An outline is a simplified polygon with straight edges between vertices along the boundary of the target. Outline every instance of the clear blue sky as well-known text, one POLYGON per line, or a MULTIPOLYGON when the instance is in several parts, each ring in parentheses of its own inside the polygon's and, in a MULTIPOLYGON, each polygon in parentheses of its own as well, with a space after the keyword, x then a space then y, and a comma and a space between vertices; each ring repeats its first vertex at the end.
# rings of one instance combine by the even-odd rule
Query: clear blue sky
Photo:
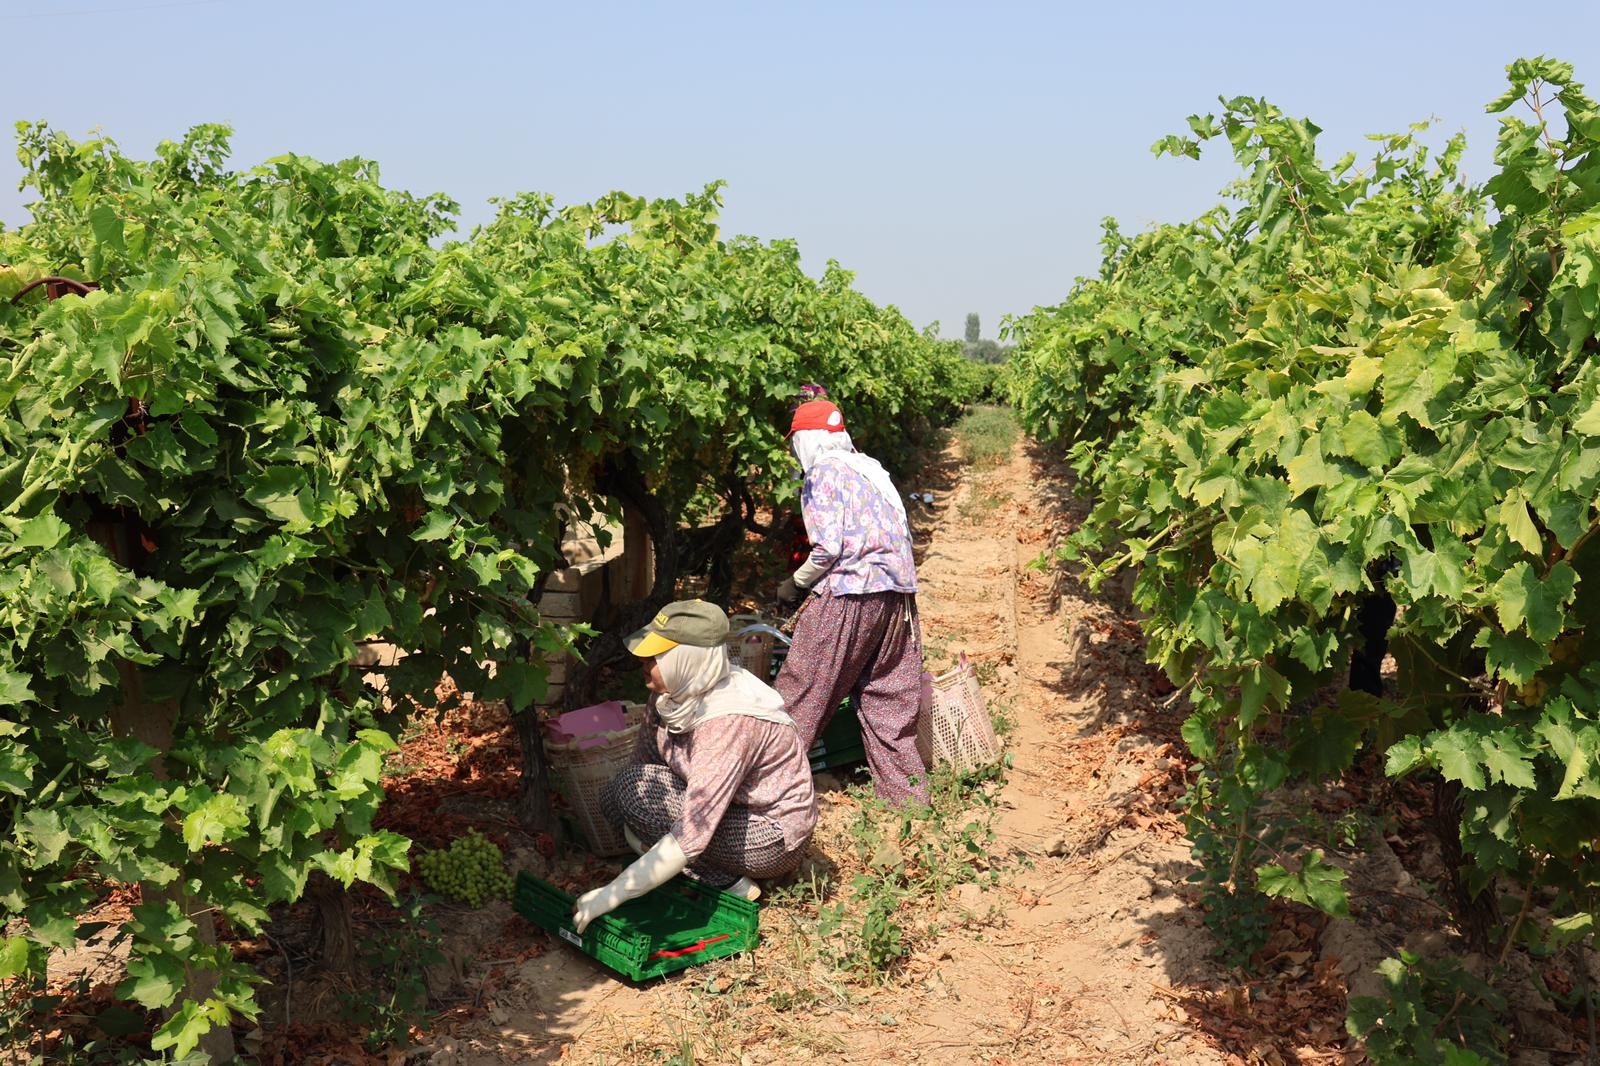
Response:
MULTIPOLYGON (((571 203, 614 189, 669 196, 727 179, 726 232, 797 238, 812 271, 832 257, 854 270, 864 292, 959 337, 966 311, 978 311, 990 337, 1004 315, 1061 299, 1075 276, 1095 271, 1100 217, 1113 214, 1130 230, 1203 211, 1231 172, 1220 156, 1200 163, 1152 157, 1148 145, 1223 94, 1262 95, 1324 127, 1327 159, 1361 146, 1361 135, 1437 115, 1443 131, 1467 130, 1471 174, 1487 173, 1494 127, 1482 106, 1502 90, 1504 65, 1519 55, 1548 54, 1571 60, 1593 87, 1600 87, 1600 2, 1576 3, 1019 3, 505 3, 390 0, 0 0, 0 40, 5 58, 0 120, 43 119, 76 136, 98 127, 138 154, 201 121, 235 126, 235 163, 248 166, 287 149, 328 159, 360 154, 380 161, 387 182, 417 192, 444 191, 462 203, 466 225, 486 219, 489 196, 539 189, 571 203)), ((13 153, 0 155, 0 222, 25 222, 13 153)))

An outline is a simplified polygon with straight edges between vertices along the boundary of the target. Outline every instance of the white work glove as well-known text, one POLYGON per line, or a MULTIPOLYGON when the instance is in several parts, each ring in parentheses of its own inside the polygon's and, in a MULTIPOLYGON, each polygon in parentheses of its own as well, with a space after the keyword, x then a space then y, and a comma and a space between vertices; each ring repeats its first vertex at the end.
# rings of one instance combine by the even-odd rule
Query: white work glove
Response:
POLYGON ((581 935, 593 920, 614 910, 627 901, 638 897, 664 884, 683 870, 688 865, 688 859, 673 835, 669 832, 607 885, 588 892, 578 898, 573 915, 575 931, 581 935))
POLYGON ((827 573, 829 568, 818 566, 808 558, 793 574, 793 581, 797 588, 803 590, 810 589, 822 577, 827 573))

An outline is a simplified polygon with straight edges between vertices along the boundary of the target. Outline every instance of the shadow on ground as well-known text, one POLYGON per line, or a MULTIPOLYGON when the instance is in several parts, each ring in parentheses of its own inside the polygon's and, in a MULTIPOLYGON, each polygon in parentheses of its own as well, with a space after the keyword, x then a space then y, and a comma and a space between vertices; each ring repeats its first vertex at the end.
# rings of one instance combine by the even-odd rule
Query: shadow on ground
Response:
POLYGON ((1139 612, 1130 599, 1131 573, 1114 575, 1094 587, 1084 564, 1060 557, 1069 537, 1082 527, 1091 505, 1075 493, 1077 478, 1055 450, 1030 440, 1025 449, 1033 474, 1035 496, 1046 506, 1049 538, 1042 544, 1036 564, 1049 579, 1034 588, 1035 606, 1060 614, 1066 630, 1067 657, 1045 663, 1045 673, 1033 679, 1067 700, 1094 705, 1097 713, 1081 727, 1086 734, 1114 725, 1125 726, 1161 739, 1177 739, 1176 728, 1187 714, 1186 703, 1172 700, 1174 687, 1159 667, 1148 663, 1139 612))
POLYGON ((1097 833, 1084 835, 1085 855, 1069 869, 1063 890, 1131 917, 1138 965, 1157 969, 1165 979, 1153 992, 1166 1003, 1166 1018, 1199 1034, 1218 1051, 1249 1062, 1342 1061, 1346 989, 1337 958, 1322 949, 1325 918, 1307 908, 1273 901, 1266 909, 1267 945, 1233 968, 1217 960, 1218 941, 1204 930, 1209 901, 1203 900, 1179 821, 1194 773, 1180 727, 1193 709, 1160 669, 1148 663, 1140 613, 1131 601, 1132 575, 1116 575, 1091 588, 1087 566, 1058 557, 1069 536, 1084 524, 1091 503, 1075 494, 1076 478, 1054 449, 1031 442, 1027 446, 1035 499, 1047 509, 1048 542, 1040 544, 1042 574, 1025 584, 1037 608, 1061 621, 1065 643, 1063 656, 1036 666, 1034 680, 1077 710, 1071 717, 1081 752, 1105 757, 1105 809, 1079 819, 1096 824, 1097 833))

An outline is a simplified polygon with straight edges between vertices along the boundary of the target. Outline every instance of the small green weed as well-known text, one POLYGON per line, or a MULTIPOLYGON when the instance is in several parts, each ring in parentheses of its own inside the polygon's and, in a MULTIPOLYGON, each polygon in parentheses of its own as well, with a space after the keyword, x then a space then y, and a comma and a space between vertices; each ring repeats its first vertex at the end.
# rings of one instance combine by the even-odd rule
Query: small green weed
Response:
POLYGON ((1488 1066, 1506 1061, 1507 1032, 1499 1020, 1508 1007, 1504 997, 1453 959, 1426 960, 1404 950, 1377 966, 1386 986, 1382 997, 1357 997, 1350 999, 1347 1031, 1361 1041, 1373 1066, 1391 1066, 1440 1063, 1449 1066, 1488 1066))
POLYGON ((428 998, 425 971, 445 958, 438 946, 440 929, 425 913, 421 897, 412 893, 399 901, 399 923, 370 941, 370 947, 361 960, 372 980, 358 983, 354 995, 345 1008, 347 1020, 364 1028, 367 1048, 375 1050, 406 1040, 409 1028, 427 1017, 428 998))
POLYGON ((869 980, 874 980, 902 961, 909 952, 903 929, 896 919, 898 900, 894 894, 879 894, 872 900, 862 921, 861 930, 861 944, 858 965, 869 980))
MULTIPOLYGON (((851 790, 859 809, 848 831, 851 844, 865 870, 852 878, 847 909, 859 917, 846 948, 836 956, 843 967, 870 982, 884 982, 913 950, 915 938, 905 925, 907 904, 919 900, 941 901, 961 884, 975 881, 999 882, 987 851, 995 838, 996 805, 986 785, 1001 780, 1003 768, 995 767, 972 774, 959 774, 946 768, 935 772, 930 783, 930 807, 914 812, 889 808, 876 799, 868 785, 851 790)), ((846 903, 839 903, 829 925, 845 925, 846 903)))
POLYGON ((1310 822, 1321 832, 1321 842, 1328 848, 1350 850, 1356 846, 1368 821, 1359 810, 1351 809, 1329 818, 1325 818, 1310 822))
POLYGON ((991 516, 1011 498, 1008 494, 989 491, 984 481, 980 478, 971 482, 966 496, 959 506, 961 517, 966 521, 975 523, 991 516))
POLYGON ((384 768, 384 778, 398 778, 407 776, 419 769, 421 764, 413 762, 406 757, 405 746, 414 742, 426 734, 430 724, 432 711, 421 711, 404 720, 404 724, 398 731, 399 750, 392 752, 387 756, 384 768))
POLYGON ((677 1050, 668 1057, 659 1058, 662 1053, 658 1052, 658 1059, 666 1066, 695 1066, 697 1059, 693 1038, 686 1036, 679 1036, 677 1050))
MULTIPOLYGON (((1003 738, 1013 733, 1016 727, 1017 719, 1011 707, 991 700, 988 704, 992 726, 997 737, 1003 738)), ((1008 769, 1011 764, 1010 757, 1011 753, 1007 751, 1004 764, 1008 769)), ((980 684, 982 679, 980 675, 980 684)))
POLYGON ((938 907, 961 883, 999 883, 998 861, 989 851, 996 837, 997 806, 991 792, 1003 779, 1003 765, 964 775, 942 768, 930 780, 930 807, 911 810, 893 809, 877 799, 868 783, 852 786, 849 795, 855 809, 841 840, 855 873, 843 882, 815 871, 771 894, 773 913, 784 916, 788 935, 774 930, 769 936, 788 947, 784 960, 792 974, 808 975, 781 999, 784 1004, 838 1000, 845 992, 821 976, 822 969, 868 985, 889 983, 918 945, 937 932, 938 907))
MULTIPOLYGON (((1005 775, 999 766, 967 776, 943 768, 931 775, 929 807, 904 812, 879 802, 868 784, 858 783, 848 790, 850 812, 843 822, 830 824, 824 853, 831 859, 810 867, 799 879, 771 891, 762 921, 765 950, 758 963, 727 960, 687 987, 679 1027, 646 1042, 628 1040, 622 1062, 733 1062, 748 1039, 749 1007, 765 1006, 772 1041, 836 1058, 848 1050, 833 1034, 818 1030, 811 1021, 820 1010, 853 1012, 870 1002, 868 988, 903 981, 908 959, 955 921, 970 920, 947 910, 946 898, 962 883, 998 884, 1000 859, 992 853, 998 809, 993 794, 1005 775)), ((880 1025, 895 1024, 889 1015, 877 1015, 880 1025)))

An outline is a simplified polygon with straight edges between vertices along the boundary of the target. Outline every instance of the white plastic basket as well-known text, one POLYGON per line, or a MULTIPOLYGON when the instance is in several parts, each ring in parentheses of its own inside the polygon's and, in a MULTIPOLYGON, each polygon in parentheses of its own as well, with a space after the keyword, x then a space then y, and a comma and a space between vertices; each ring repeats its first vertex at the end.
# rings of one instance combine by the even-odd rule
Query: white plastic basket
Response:
POLYGON ((790 638, 778 629, 767 623, 758 615, 735 615, 730 620, 730 632, 726 642, 731 663, 742 667, 769 684, 774 680, 789 650, 790 638))
POLYGON ((726 642, 731 664, 742 667, 763 681, 770 681, 772 676, 773 649, 782 634, 766 623, 760 615, 750 614, 730 616, 730 631, 726 642))
POLYGON ((620 827, 610 824, 602 810, 601 796, 614 778, 631 764, 639 730, 645 721, 645 704, 624 703, 626 725, 622 729, 603 734, 604 740, 597 744, 593 737, 567 742, 554 742, 546 738, 545 749, 551 777, 591 851, 598 856, 618 855, 631 851, 620 827))
POLYGON ((964 772, 992 765, 1000 758, 1001 750, 973 667, 963 652, 956 668, 936 678, 925 672, 923 676, 922 701, 917 724, 917 748, 926 766, 951 765, 964 772))

